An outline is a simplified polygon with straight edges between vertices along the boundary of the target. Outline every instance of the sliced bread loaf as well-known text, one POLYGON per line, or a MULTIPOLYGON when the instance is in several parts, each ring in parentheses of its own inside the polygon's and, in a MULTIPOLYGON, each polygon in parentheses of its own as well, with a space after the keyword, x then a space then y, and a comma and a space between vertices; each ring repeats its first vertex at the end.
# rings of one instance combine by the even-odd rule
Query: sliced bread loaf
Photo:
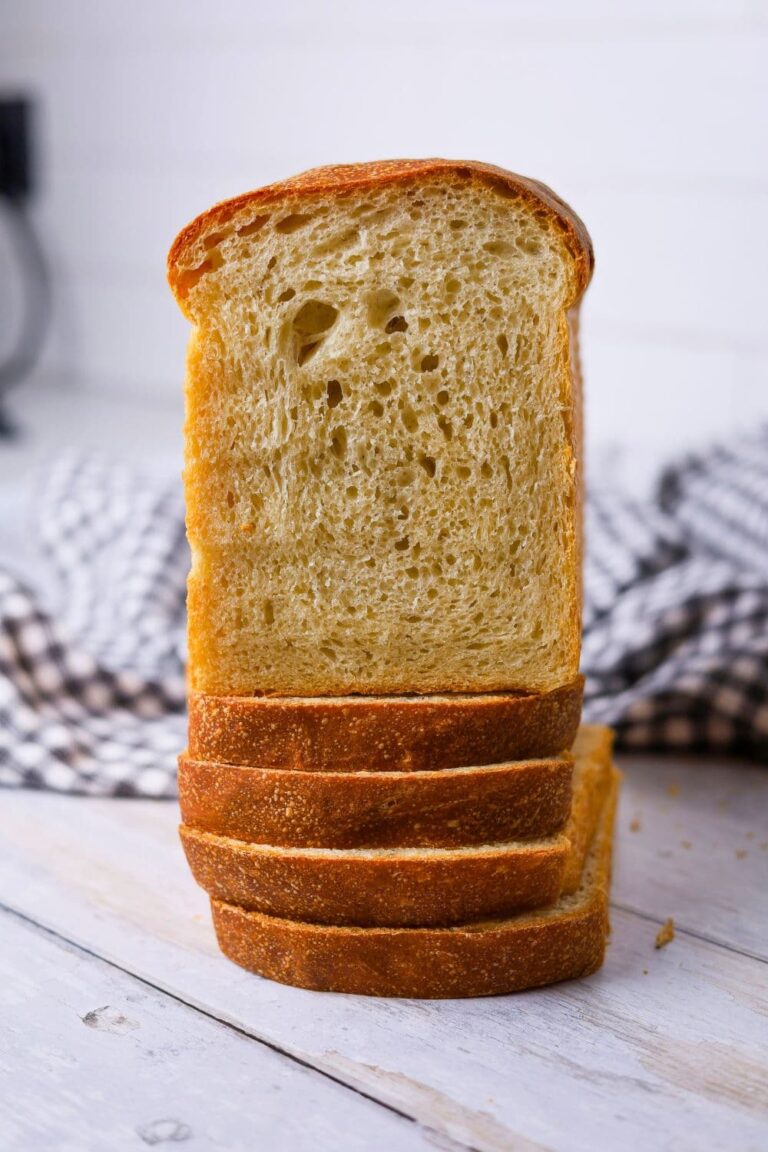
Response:
POLYGON ((514 693, 466 695, 378 697, 222 697, 192 691, 189 697, 189 757, 195 760, 302 771, 402 771, 435 770, 552 756, 571 746, 579 727, 584 679, 579 676, 567 685, 547 692, 530 694, 514 693))
POLYGON ((578 884, 586 849, 592 837, 610 768, 610 737, 605 729, 598 729, 584 739, 591 751, 575 759, 572 812, 565 833, 541 840, 492 843, 456 848, 339 849, 286 847, 245 842, 181 826, 181 839, 194 878, 209 894, 221 900, 275 916, 331 924, 403 926, 408 925, 445 925, 505 915, 519 909, 546 905, 559 898, 565 883, 578 884))
POLYGON ((272 692, 292 696, 549 690, 576 679, 580 646, 580 416, 575 311, 592 271, 592 251, 586 231, 574 213, 546 187, 491 165, 428 159, 324 168, 223 203, 200 216, 179 235, 169 255, 169 280, 180 306, 194 327, 188 355, 185 488, 192 568, 189 584, 190 684, 195 690, 222 695, 272 692))
POLYGON ((215 930, 220 948, 234 962, 269 979, 314 990, 353 994, 423 998, 450 998, 504 994, 588 975, 601 968, 608 931, 608 903, 612 854, 612 833, 618 789, 618 772, 611 770, 608 789, 577 890, 549 907, 503 919, 453 927, 365 928, 322 925, 272 917, 213 899, 211 903, 215 930))

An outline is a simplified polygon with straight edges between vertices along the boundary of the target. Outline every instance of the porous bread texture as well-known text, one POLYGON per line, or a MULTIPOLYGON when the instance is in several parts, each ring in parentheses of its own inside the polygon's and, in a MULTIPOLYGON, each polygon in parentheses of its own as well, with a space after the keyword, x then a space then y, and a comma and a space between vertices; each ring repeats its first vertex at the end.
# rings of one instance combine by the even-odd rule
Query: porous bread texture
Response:
POLYGON ((549 689, 572 680, 578 672, 580 641, 577 410, 568 315, 584 287, 586 258, 548 197, 527 183, 485 178, 484 166, 445 164, 399 180, 292 182, 213 211, 182 235, 171 253, 171 283, 194 328, 188 353, 185 487, 192 568, 189 584, 190 681, 193 689, 214 693, 336 694, 549 689))

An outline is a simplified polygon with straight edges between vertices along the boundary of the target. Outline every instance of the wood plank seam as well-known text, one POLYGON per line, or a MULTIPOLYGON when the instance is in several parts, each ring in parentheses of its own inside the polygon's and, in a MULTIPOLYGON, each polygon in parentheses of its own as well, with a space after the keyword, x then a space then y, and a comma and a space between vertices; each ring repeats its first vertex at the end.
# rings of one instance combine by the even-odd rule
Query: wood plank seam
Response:
MULTIPOLYGON (((748 959, 754 960, 768 966, 768 958, 755 952, 703 933, 686 926, 675 919, 675 935, 685 936, 714 946, 748 959)), ((656 925, 663 925, 666 919, 663 915, 656 916, 640 911, 631 905, 614 901, 610 901, 610 908, 635 916, 649 923, 656 925)))
MULTIPOLYGON (((267 1048, 276 1054, 334 1083, 428 1132, 432 1132, 443 1141, 446 1135, 415 1117, 343 1080, 339 1077, 276 1044, 241 1027, 229 1020, 218 1016, 195 1003, 185 999, 176 993, 139 975, 111 959, 49 927, 4 902, 0 902, 0 913, 10 916, 55 940, 120 972, 155 992, 165 996, 177 1003, 251 1041, 267 1048)), ((454 1140, 454 1147, 465 1152, 482 1152, 473 1146, 454 1140)))

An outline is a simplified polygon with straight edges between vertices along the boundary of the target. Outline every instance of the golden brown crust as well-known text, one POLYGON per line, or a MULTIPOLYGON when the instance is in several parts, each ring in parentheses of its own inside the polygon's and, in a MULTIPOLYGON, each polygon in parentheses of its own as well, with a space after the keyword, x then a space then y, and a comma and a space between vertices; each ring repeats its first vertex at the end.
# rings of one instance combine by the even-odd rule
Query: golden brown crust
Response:
POLYGON ((588 285, 594 267, 594 256, 590 237, 583 223, 573 210, 544 184, 486 163, 433 158, 420 160, 401 159, 322 167, 310 170, 287 180, 254 190, 218 204, 198 216, 179 233, 168 255, 168 280, 182 308, 185 295, 182 276, 190 257, 190 251, 203 235, 220 229, 244 217, 253 217, 254 210, 281 202, 291 204, 317 196, 344 196, 356 191, 363 191, 395 184, 419 183, 431 179, 473 180, 483 184, 502 197, 525 199, 546 213, 551 223, 563 233, 575 266, 575 290, 572 305, 578 300, 588 285))
POLYGON ((448 925, 504 916, 516 910, 553 903, 560 895, 570 844, 565 835, 531 843, 455 849, 339 850, 279 848, 218 837, 181 826, 180 835, 189 866, 197 883, 212 897, 273 916, 321 923, 366 926, 448 925))
POLYGON ((571 746, 579 726, 584 681, 581 676, 571 683, 546 693, 384 697, 224 697, 192 692, 189 699, 189 757, 195 760, 300 771, 424 771, 550 757, 571 746))
POLYGON ((212 915, 220 949, 234 962, 269 979, 314 990, 366 995, 430 998, 449 998, 504 994, 594 973, 602 964, 608 927, 608 898, 611 868, 612 832, 618 787, 618 775, 615 770, 579 893, 546 911, 529 913, 493 923, 447 928, 345 928, 277 919, 212 900, 212 915))
POLYGON ((446 847, 548 838, 563 829, 570 814, 573 760, 568 757, 523 761, 485 767, 418 772, 342 773, 287 771, 196 761, 183 754, 179 759, 179 794, 183 822, 193 828, 240 840, 284 846, 336 848, 446 847))
MULTIPOLYGON (((399 926, 459 923, 507 914, 515 909, 541 906, 578 887, 586 853, 601 811, 610 775, 611 734, 607 729, 587 726, 579 735, 573 781, 573 804, 565 835, 530 841, 495 842, 487 838, 480 845, 423 849, 412 845, 390 849, 364 848, 298 848, 252 843, 183 827, 180 836, 195 879, 211 896, 268 914, 322 923, 399 926)), ((344 777, 337 777, 335 788, 331 781, 329 798, 344 791, 344 777)), ((413 780, 412 775, 401 773, 401 781, 413 780)))

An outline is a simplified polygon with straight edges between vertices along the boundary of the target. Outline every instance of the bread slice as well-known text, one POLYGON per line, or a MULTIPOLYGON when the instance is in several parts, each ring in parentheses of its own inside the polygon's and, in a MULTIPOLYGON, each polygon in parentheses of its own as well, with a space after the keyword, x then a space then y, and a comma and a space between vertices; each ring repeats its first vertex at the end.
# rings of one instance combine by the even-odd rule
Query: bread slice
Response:
POLYGON ((584 679, 579 676, 568 685, 545 693, 523 694, 381 697, 358 696, 337 698, 221 697, 191 691, 189 699, 189 757, 195 760, 302 771, 428 771, 552 756, 571 746, 579 727, 584 679))
MULTIPOLYGON (((337 848, 380 847, 447 847, 550 837, 563 829, 571 814, 573 758, 565 754, 552 759, 518 761, 497 765, 418 772, 312 772, 242 767, 199 761, 183 755, 179 759, 179 796, 183 822, 190 827, 234 839, 283 846, 337 848)), ((610 733, 605 729, 587 726, 581 728, 573 750, 576 757, 605 763, 610 755, 610 733)), ((579 817, 571 825, 571 838, 588 824, 579 817)))
POLYGON ((190 683, 193 689, 220 695, 274 692, 292 696, 549 690, 575 680, 580 646, 580 417, 574 312, 592 271, 592 251, 586 231, 574 213, 545 186, 481 163, 430 160, 387 162, 320 169, 217 205, 184 229, 169 252, 169 283, 194 329, 188 353, 185 486, 192 569, 189 584, 190 683))
POLYGON ((283 846, 335 848, 448 847, 550 837, 564 828, 570 813, 573 760, 565 754, 555 758, 509 762, 505 764, 418 772, 307 772, 243 767, 193 760, 183 754, 179 759, 179 797, 183 822, 189 827, 235 839, 283 846))
POLYGON ((562 894, 566 880, 577 885, 604 793, 603 782, 610 772, 610 733, 598 728, 587 740, 591 754, 577 758, 574 770, 572 813, 565 833, 534 841, 517 841, 450 848, 345 849, 291 848, 241 841, 182 826, 179 833, 195 880, 213 897, 270 915, 330 924, 402 926, 463 923, 552 903, 562 894))
POLYGON ((577 890, 549 907, 508 918, 452 927, 368 928, 329 926, 272 917, 214 899, 211 904, 216 937, 223 953, 238 965, 273 980, 313 990, 388 997, 451 998, 506 994, 595 973, 602 965, 609 925, 608 910, 614 818, 620 774, 612 767, 600 817, 577 890))

